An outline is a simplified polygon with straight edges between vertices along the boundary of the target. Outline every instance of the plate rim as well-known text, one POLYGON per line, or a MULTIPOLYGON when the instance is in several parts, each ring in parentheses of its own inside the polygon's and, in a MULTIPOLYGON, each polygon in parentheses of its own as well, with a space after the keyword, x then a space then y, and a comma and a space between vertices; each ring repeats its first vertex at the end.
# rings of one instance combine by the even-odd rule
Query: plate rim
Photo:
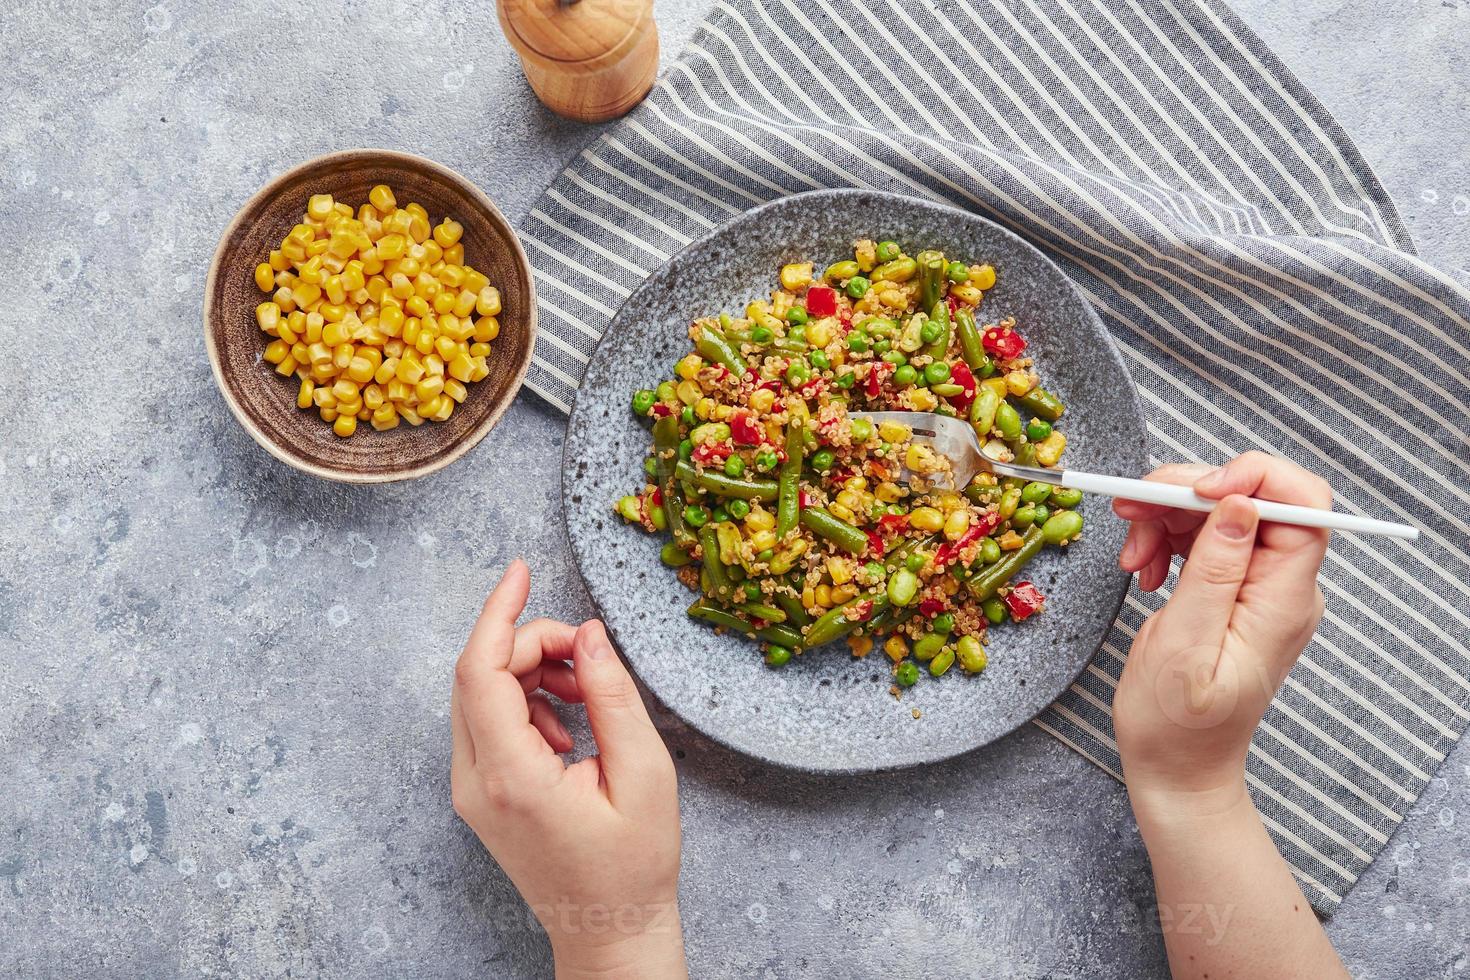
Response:
MULTIPOLYGON (((846 187, 818 189, 778 197, 739 212, 701 236, 684 245, 644 276, 618 307, 587 359, 588 370, 600 354, 621 313, 650 283, 687 254, 724 235, 730 227, 776 207, 784 207, 803 200, 874 197, 941 212, 950 212, 963 220, 983 223, 1032 253, 1055 272, 1080 301, 1086 315, 1103 338, 1107 352, 1127 380, 1127 396, 1146 442, 1143 407, 1139 391, 1113 336, 1078 283, 1054 259, 1018 233, 990 218, 947 203, 879 189, 846 187)), ((740 757, 781 769, 815 776, 836 777, 889 773, 947 762, 996 744, 1037 719, 1085 673, 1106 640, 1106 631, 1055 697, 1035 713, 979 744, 921 755, 890 764, 828 766, 811 764, 757 755, 697 723, 660 697, 627 655, 609 627, 608 632, 628 670, 656 700, 686 726, 740 757)), ((561 462, 562 527, 569 552, 582 585, 600 621, 607 625, 606 612, 585 574, 566 514, 571 491, 569 459, 570 437, 581 406, 581 384, 575 389, 563 436, 561 462)), ((1110 617, 1115 622, 1131 589, 1131 574, 1120 589, 1110 617)))

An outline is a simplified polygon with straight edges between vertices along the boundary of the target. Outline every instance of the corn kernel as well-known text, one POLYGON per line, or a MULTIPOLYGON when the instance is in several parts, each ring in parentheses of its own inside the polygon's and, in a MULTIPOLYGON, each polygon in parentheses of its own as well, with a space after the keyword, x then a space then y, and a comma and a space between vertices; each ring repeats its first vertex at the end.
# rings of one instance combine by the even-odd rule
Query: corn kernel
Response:
POLYGON ((979 306, 983 299, 983 290, 971 283, 961 283, 951 287, 950 294, 965 303, 972 306, 979 306))
POLYGON ((818 606, 825 607, 829 607, 833 604, 830 586, 825 583, 815 585, 814 594, 815 601, 818 606))
POLYGON ((468 395, 468 390, 466 386, 458 380, 451 377, 444 380, 444 393, 454 400, 457 403, 463 403, 468 395))
POLYGON ((371 189, 368 196, 369 202, 380 214, 385 215, 391 214, 396 208, 396 200, 392 189, 384 184, 378 184, 371 189))
POLYGON ((355 432, 357 425, 357 419, 355 415, 341 415, 334 421, 333 430, 337 436, 345 438, 352 436, 355 432))
POLYGON ((971 267, 969 273, 969 283, 982 290, 987 290, 993 287, 996 281, 996 273, 993 267, 988 264, 971 267))
POLYGON ((500 330, 500 324, 498 318, 494 316, 481 316, 478 320, 472 322, 471 335, 475 341, 487 343, 498 338, 500 330))
POLYGON ((275 302, 267 301, 258 305, 256 309, 256 319, 261 330, 272 335, 276 332, 281 316, 281 309, 275 302))
POLYGON ((300 384, 297 400, 297 404, 299 408, 304 409, 311 408, 314 404, 314 400, 315 384, 308 378, 302 378, 300 384))
POLYGON ((875 490, 875 494, 879 500, 889 504, 895 503, 902 499, 904 495, 902 489, 896 484, 889 481, 882 481, 875 490))
POLYGON ((831 340, 831 328, 820 320, 809 325, 807 329, 807 337, 811 346, 820 348, 825 347, 831 340))
POLYGON ((319 221, 326 219, 334 210, 334 200, 330 194, 318 194, 310 196, 307 207, 307 215, 319 221))
POLYGON ((747 532, 752 534, 756 532, 773 529, 776 523, 774 515, 770 511, 762 509, 753 509, 744 522, 747 532))
POLYGON ((1036 445, 1037 462, 1044 466, 1053 466, 1057 464, 1066 446, 1066 438, 1064 434, 1058 431, 1054 431, 1048 437, 1036 445))
POLYGON ((257 266, 254 273, 254 280, 259 289, 266 292, 271 292, 275 284, 275 271, 268 261, 257 266))
POLYGON ((792 292, 797 292, 810 284, 813 277, 813 263, 792 263, 783 266, 780 272, 780 281, 783 289, 792 292))
POLYGON ((908 644, 902 636, 896 634, 889 637, 884 646, 884 650, 891 660, 896 663, 904 659, 908 653, 908 644))
POLYGON ((396 427, 399 423, 399 414, 397 409, 388 403, 372 413, 371 424, 376 431, 384 431, 396 427))
POLYGON ((912 527, 930 533, 940 531, 944 525, 944 517, 939 510, 932 507, 924 506, 913 509, 909 515, 909 522, 912 527))
POLYGON ((826 566, 827 572, 833 583, 839 586, 849 583, 852 579, 854 570, 851 562, 842 558, 833 557, 828 559, 826 566))
POLYGON ((463 225, 446 217, 433 231, 434 241, 444 248, 451 246, 460 240, 463 234, 463 225))
POLYGON ((850 635, 847 641, 851 652, 854 657, 859 658, 866 657, 872 650, 874 643, 872 637, 867 635, 850 635))
POLYGON ((945 537, 951 541, 959 540, 968 530, 970 523, 970 515, 966 510, 958 509, 948 514, 944 521, 943 528, 945 537))
POLYGON ((283 341, 278 339, 268 344, 262 353, 263 359, 272 364, 280 364, 289 354, 290 346, 283 341))
POLYGON ((855 515, 851 509, 839 503, 834 503, 828 506, 829 513, 851 524, 855 521, 855 515))
POLYGON ((479 293, 476 303, 476 312, 483 316, 498 316, 502 310, 502 303, 499 291, 495 286, 486 286, 479 293))
POLYGON ((856 586, 851 584, 834 585, 830 594, 833 605, 840 605, 857 596, 858 590, 856 586))
POLYGON ((276 373, 284 377, 289 377, 297 371, 299 365, 295 359, 288 354, 276 367, 276 373))
POLYGON ((1034 386, 1034 381, 1030 373, 1024 370, 1017 369, 1009 372, 1005 375, 1006 389, 1011 396, 1020 397, 1031 391, 1034 386))
POLYGON ((880 438, 887 442, 896 443, 907 441, 911 435, 911 429, 903 424, 890 421, 884 421, 879 426, 879 432, 880 438))
POLYGON ((487 342, 477 342, 470 345, 468 351, 469 356, 472 360, 486 357, 490 354, 492 345, 487 342))

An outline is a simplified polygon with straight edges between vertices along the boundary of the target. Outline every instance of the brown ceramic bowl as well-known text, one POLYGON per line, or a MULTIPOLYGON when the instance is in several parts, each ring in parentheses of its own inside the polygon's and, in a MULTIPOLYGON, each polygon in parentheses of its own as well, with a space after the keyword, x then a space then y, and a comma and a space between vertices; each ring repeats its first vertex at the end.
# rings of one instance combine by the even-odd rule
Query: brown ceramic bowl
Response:
POLYGON ((492 429, 521 386, 530 361, 536 326, 536 298, 528 261, 507 220, 483 192, 454 171, 419 156, 386 150, 356 149, 331 154, 308 161, 276 178, 248 201, 224 233, 209 271, 203 311, 206 343, 215 378, 232 412, 253 438, 276 458, 305 472, 338 482, 375 483, 407 479, 433 472, 463 455, 492 429), (403 424, 382 433, 362 424, 352 438, 340 439, 315 411, 296 408, 297 379, 281 377, 260 357, 269 338, 257 327, 254 310, 266 297, 253 282, 253 271, 299 220, 311 195, 324 192, 355 207, 367 201, 369 190, 378 183, 389 184, 400 203, 422 203, 434 225, 448 215, 463 224, 466 262, 485 274, 502 295, 501 329, 488 361, 489 377, 469 386, 469 395, 446 423, 403 424))

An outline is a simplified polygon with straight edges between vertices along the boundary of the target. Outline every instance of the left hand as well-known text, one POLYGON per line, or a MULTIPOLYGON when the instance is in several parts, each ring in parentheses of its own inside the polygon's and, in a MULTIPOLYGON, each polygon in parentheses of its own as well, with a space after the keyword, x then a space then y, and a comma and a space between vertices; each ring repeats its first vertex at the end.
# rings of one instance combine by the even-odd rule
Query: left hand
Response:
POLYGON ((543 619, 514 627, 529 594, 529 569, 517 560, 489 596, 456 667, 452 702, 453 752, 451 779, 455 811, 469 824, 524 897, 550 937, 559 976, 686 978, 677 904, 680 832, 674 767, 631 678, 611 646, 602 624, 593 620, 578 627, 543 619), (583 702, 600 753, 567 767, 558 754, 572 750, 573 741, 540 688, 567 702, 583 702))

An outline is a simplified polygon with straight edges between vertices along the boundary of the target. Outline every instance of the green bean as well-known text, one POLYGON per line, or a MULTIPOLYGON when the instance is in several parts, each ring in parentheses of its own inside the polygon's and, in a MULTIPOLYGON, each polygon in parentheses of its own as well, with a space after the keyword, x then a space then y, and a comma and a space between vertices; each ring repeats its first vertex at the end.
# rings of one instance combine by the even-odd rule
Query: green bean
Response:
POLYGON ((1015 457, 1014 462, 1018 465, 1032 467, 1037 466, 1036 447, 1034 443, 1026 442, 1016 442, 1011 444, 1015 457))
POLYGON ((667 566, 676 568, 688 565, 692 560, 691 556, 675 542, 671 541, 663 545, 660 552, 661 561, 667 566))
POLYGON ((1007 554, 997 563, 984 568, 965 583, 973 597, 982 603, 989 599, 1040 551, 1045 542, 1040 528, 1032 527, 1026 531, 1020 548, 1007 554))
POLYGON ((798 632, 785 624, 774 624, 761 628, 757 628, 733 613, 706 598, 695 601, 686 611, 691 617, 701 619, 714 625, 726 627, 747 636, 753 636, 771 643, 792 648, 800 647, 802 638, 798 632))
POLYGON ((928 311, 933 309, 936 304, 940 302, 943 279, 944 264, 942 256, 935 254, 921 262, 919 267, 921 309, 928 311))
POLYGON ((961 307, 954 313, 954 323, 960 346, 962 356, 966 363, 977 375, 983 366, 989 364, 990 359, 983 346, 983 341, 972 311, 966 307, 961 307))
POLYGON ((676 468, 679 478, 693 484, 699 488, 722 497, 749 500, 771 501, 778 498, 778 481, 759 478, 736 478, 714 469, 698 470, 691 462, 679 461, 676 468))
POLYGON ((799 497, 802 463, 804 426, 793 423, 788 425, 785 441, 785 450, 787 457, 780 471, 778 486, 778 499, 776 533, 778 539, 783 539, 797 525, 799 517, 799 497))
POLYGON ((784 623, 787 619, 786 613, 781 609, 760 602, 750 601, 738 606, 739 611, 752 618, 764 620, 769 623, 784 623))
POLYGON ((747 372, 748 367, 742 356, 734 349, 724 335, 707 325, 702 325, 695 343, 697 352, 708 361, 720 364, 742 378, 747 372))
POLYGON ((687 544, 693 540, 693 536, 686 526, 683 517, 684 504, 677 488, 675 477, 680 440, 678 420, 671 414, 657 420, 653 427, 657 478, 667 525, 675 541, 681 544, 687 544))
POLYGON ((1048 518, 1042 527, 1043 536, 1047 544, 1058 545, 1071 540, 1081 533, 1083 525, 1083 517, 1074 510, 1059 510, 1048 518))
POLYGON ((1056 396, 1042 388, 1038 387, 1033 389, 1018 400, 1032 414, 1052 423, 1056 422, 1064 413, 1064 405, 1056 396))
POLYGON ((869 618, 879 615, 888 607, 889 599, 882 593, 868 595, 860 595, 832 609, 819 618, 805 631, 802 648, 809 649, 824 645, 848 634, 861 625, 862 621, 848 619, 846 614, 862 602, 871 602, 872 610, 869 618))
POLYGON ((720 558, 718 539, 715 526, 707 524, 699 529, 698 539, 701 546, 703 559, 703 569, 708 576, 712 593, 723 599, 729 596, 733 588, 727 568, 720 558))
POLYGON ((807 613, 799 597, 783 592, 777 591, 773 596, 774 602, 786 613, 787 621, 799 628, 804 628, 812 622, 811 616, 807 613))
POLYGON ((941 300, 935 303, 931 309, 929 323, 935 323, 939 324, 939 330, 933 341, 924 348, 922 352, 933 358, 936 363, 943 362, 948 349, 951 337, 951 323, 947 304, 941 300))
POLYGON ((1007 402, 1002 401, 997 407, 995 417, 995 427, 1006 441, 1018 440, 1022 435, 1022 425, 1020 416, 1016 409, 1007 402))
POLYGON ((969 418, 982 443, 989 439, 994 423, 997 410, 1001 402, 1000 396, 993 387, 983 385, 978 387, 975 399, 971 404, 969 418))
POLYGON ((869 547, 869 540, 862 530, 836 517, 826 510, 821 508, 812 507, 800 509, 799 520, 800 524, 817 536, 852 554, 859 556, 865 554, 869 547))
POLYGON ((1051 503, 1063 509, 1072 509, 1080 504, 1083 496, 1081 491, 1071 488, 1058 487, 1053 490, 1051 497, 1051 503))
POLYGON ((872 271, 872 281, 887 281, 897 283, 905 282, 912 278, 916 272, 918 267, 916 259, 905 256, 901 256, 881 264, 872 271))

